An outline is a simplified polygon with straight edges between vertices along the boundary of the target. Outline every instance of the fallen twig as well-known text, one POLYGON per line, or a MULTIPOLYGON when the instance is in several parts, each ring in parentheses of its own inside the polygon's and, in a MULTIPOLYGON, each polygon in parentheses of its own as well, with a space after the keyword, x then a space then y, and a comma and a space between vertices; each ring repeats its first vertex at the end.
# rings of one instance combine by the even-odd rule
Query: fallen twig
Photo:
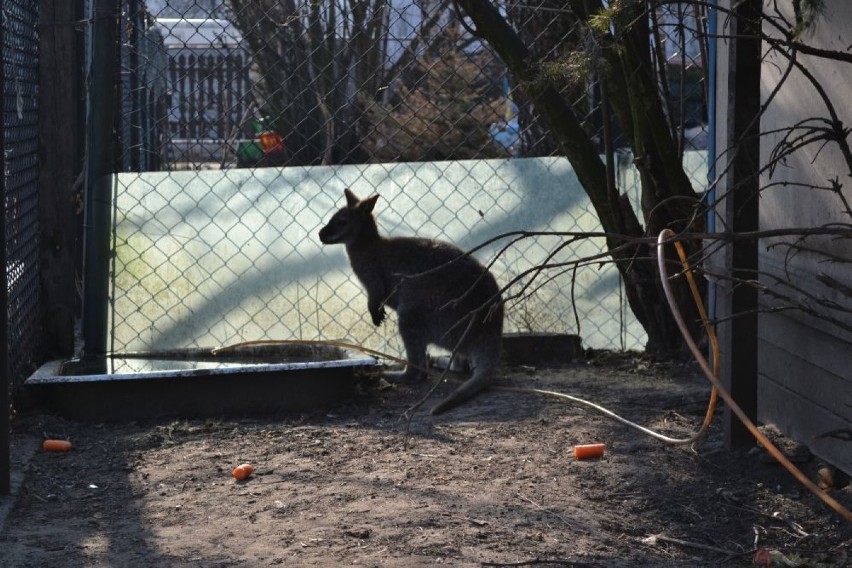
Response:
POLYGON ((529 498, 518 492, 517 495, 520 499, 526 501, 538 509, 555 517, 567 525, 576 528, 579 526, 581 530, 588 534, 591 530, 586 526, 581 525, 577 522, 570 522, 566 519, 557 513, 541 505, 529 498))
POLYGON ((579 568, 597 566, 593 564, 581 563, 565 559, 541 559, 537 558, 532 560, 515 562, 482 562, 479 566, 488 567, 502 567, 507 568, 511 567, 537 565, 558 565, 569 566, 575 568, 579 568))
POLYGON ((730 556, 734 554, 732 551, 716 547, 669 537, 663 534, 655 534, 638 540, 643 544, 650 545, 656 545, 659 541, 675 544, 686 547, 695 548, 727 555, 730 556))

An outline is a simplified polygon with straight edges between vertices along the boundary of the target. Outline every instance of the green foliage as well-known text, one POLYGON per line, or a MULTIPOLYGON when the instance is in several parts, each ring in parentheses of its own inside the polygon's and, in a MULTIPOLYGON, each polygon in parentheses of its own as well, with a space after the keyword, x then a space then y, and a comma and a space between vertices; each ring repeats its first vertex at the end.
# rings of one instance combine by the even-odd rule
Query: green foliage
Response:
POLYGON ((617 8, 611 5, 610 7, 602 9, 590 15, 588 21, 589 26, 595 33, 604 34, 610 31, 613 19, 617 8))
POLYGON ((795 24, 792 30, 792 36, 795 40, 799 40, 806 34, 815 28, 817 19, 825 12, 825 4, 824 0, 793 0, 793 6, 795 18, 795 24))
POLYGON ((542 78, 549 82, 559 81, 567 84, 572 87, 582 87, 588 84, 592 72, 593 64, 591 52, 585 49, 575 49, 567 52, 561 57, 543 64, 541 71, 542 78))

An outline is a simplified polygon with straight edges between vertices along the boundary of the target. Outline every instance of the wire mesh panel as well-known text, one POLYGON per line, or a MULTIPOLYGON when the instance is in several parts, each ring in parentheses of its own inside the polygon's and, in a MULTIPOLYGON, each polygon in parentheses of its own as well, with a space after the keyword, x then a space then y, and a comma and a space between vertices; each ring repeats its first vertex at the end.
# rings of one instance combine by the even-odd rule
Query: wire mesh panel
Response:
POLYGON ((6 273, 8 292, 9 372, 13 385, 20 384, 38 362, 41 327, 39 299, 38 168, 39 139, 38 134, 38 2, 3 0, 0 4, 2 17, 3 113, 2 148, 4 156, 4 181, 6 273))
MULTIPOLYGON (((377 210, 381 231, 393 235, 410 234, 448 240, 468 250, 509 231, 600 231, 600 226, 577 178, 496 54, 469 33, 452 4, 438 0, 317 2, 296 0, 186 2, 150 0, 141 6, 146 36, 158 36, 165 59, 164 116, 140 129, 157 128, 167 134, 160 150, 164 172, 120 175, 115 188, 111 331, 113 351, 157 350, 270 338, 347 338, 380 348, 393 338, 392 326, 377 333, 366 316, 366 299, 348 267, 342 248, 320 247, 316 232, 342 201, 345 186, 362 196, 381 193, 377 210)), ((599 238, 567 243, 563 236, 539 236, 520 239, 500 238, 475 253, 507 288, 506 331, 579 332, 587 346, 598 348, 642 348, 646 337, 625 303, 617 270, 600 259, 569 270, 552 269, 532 279, 526 273, 539 263, 559 264, 602 254, 606 244, 599 238)), ((535 6, 506 4, 506 13, 527 43, 544 59, 584 40, 579 28, 561 14, 562 2, 543 2, 535 6)), ((665 12, 648 43, 670 41, 669 64, 682 69, 678 84, 666 89, 678 101, 702 86, 701 56, 678 48, 694 46, 697 24, 676 13, 674 23, 665 12)), ((565 81, 565 93, 580 109, 590 136, 597 137, 605 125, 593 72, 581 83, 565 81)), ((703 189, 707 173, 702 141, 691 132, 682 137, 687 167, 697 191, 703 189)), ((620 188, 638 204, 638 178, 623 142, 616 167, 620 188)), ((672 109, 687 118, 677 124, 703 132, 706 110, 699 103, 672 109)), ((126 59, 127 72, 151 75, 154 55, 126 59)), ((133 129, 136 114, 129 111, 124 118, 133 129)))
POLYGON ((174 164, 217 161, 221 162, 225 159, 228 142, 250 136, 249 122, 251 106, 249 72, 250 62, 247 51, 240 46, 241 37, 232 24, 222 19, 157 18, 154 29, 162 35, 167 63, 171 98, 168 116, 169 145, 166 150, 168 159, 174 164))
POLYGON ((163 49, 162 35, 152 25, 142 0, 122 0, 123 16, 121 20, 121 35, 123 47, 121 51, 121 116, 119 132, 121 150, 121 171, 146 171, 162 169, 167 154, 164 146, 167 136, 165 129, 167 113, 166 107, 168 58, 163 49))

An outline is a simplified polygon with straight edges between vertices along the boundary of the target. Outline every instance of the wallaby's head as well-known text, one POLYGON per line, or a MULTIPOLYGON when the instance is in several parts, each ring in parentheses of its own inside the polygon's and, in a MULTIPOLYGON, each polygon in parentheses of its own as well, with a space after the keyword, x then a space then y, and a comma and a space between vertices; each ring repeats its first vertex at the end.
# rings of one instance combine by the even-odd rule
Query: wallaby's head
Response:
POLYGON ((374 195, 361 201, 348 187, 344 192, 346 199, 346 205, 335 213, 324 227, 319 231, 319 239, 324 244, 349 244, 354 242, 359 238, 368 234, 372 236, 378 234, 372 212, 379 196, 374 195))

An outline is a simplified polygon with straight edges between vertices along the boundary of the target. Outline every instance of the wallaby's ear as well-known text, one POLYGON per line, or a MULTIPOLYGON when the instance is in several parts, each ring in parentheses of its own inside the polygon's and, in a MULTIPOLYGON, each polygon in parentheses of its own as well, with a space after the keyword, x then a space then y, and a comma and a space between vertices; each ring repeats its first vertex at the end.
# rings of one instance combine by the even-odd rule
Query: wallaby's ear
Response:
POLYGON ((355 206, 360 202, 359 198, 348 188, 344 188, 344 192, 347 203, 347 207, 351 208, 355 206))
POLYGON ((362 201, 362 205, 367 213, 371 213, 372 212, 377 201, 380 195, 376 194, 362 201))

